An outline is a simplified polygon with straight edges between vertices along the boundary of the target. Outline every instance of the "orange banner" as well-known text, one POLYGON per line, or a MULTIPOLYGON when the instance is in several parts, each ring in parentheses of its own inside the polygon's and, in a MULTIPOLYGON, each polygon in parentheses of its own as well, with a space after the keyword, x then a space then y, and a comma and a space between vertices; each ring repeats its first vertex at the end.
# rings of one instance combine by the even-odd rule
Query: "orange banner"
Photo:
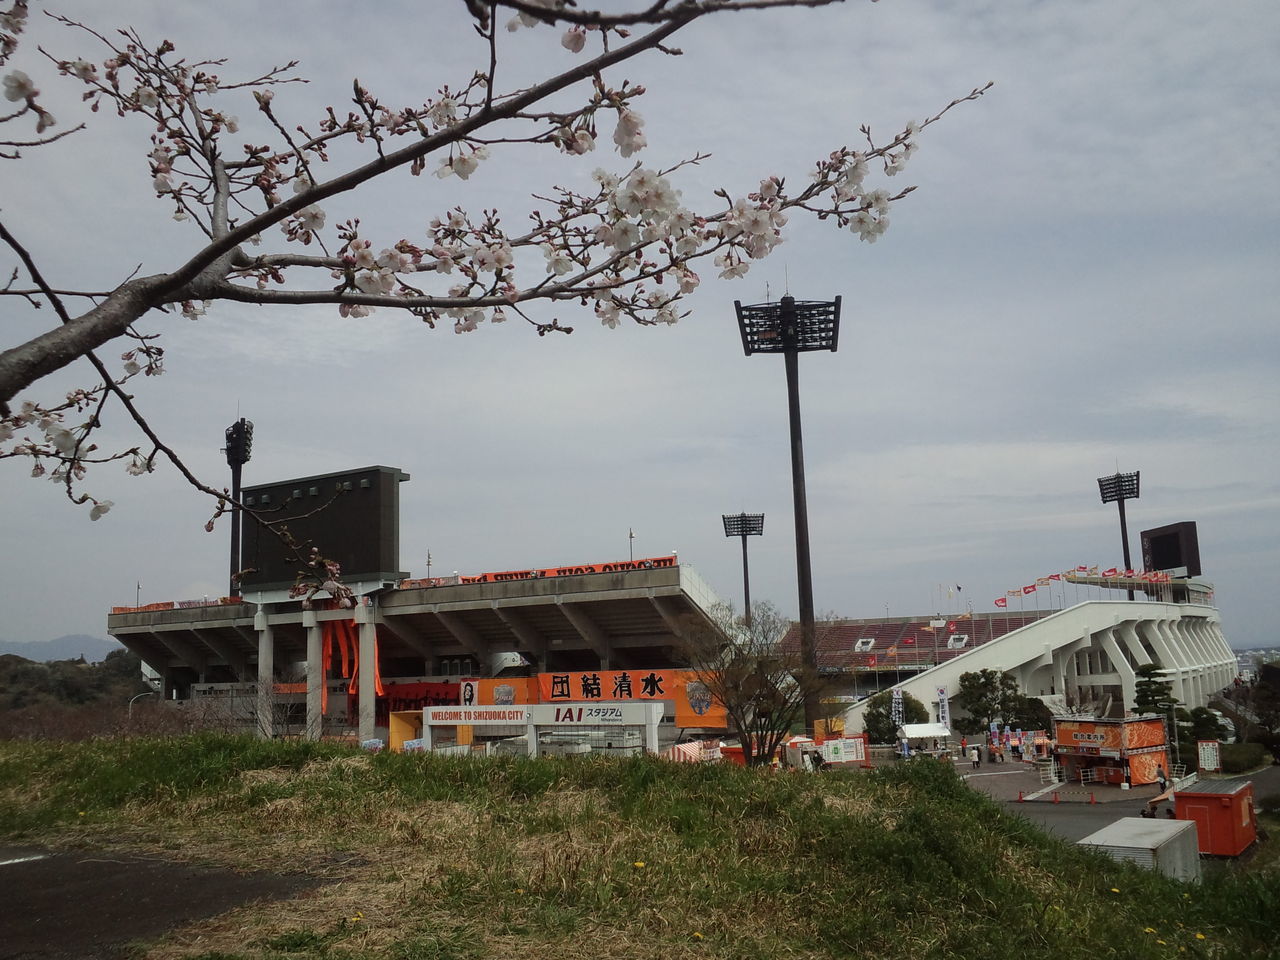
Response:
POLYGON ((677 727, 722 729, 727 727, 727 713, 693 672, 670 670, 626 670, 547 673, 537 675, 541 703, 567 702, 660 700, 673 702, 675 707, 675 723, 677 727))
POLYGON ((538 678, 534 677, 492 679, 482 678, 464 678, 460 683, 459 703, 463 706, 479 706, 535 704, 540 702, 538 678))
POLYGON ((1102 749, 1118 751, 1122 748, 1121 725, 1117 723, 1100 723, 1082 720, 1059 720, 1055 722, 1056 740, 1060 747, 1069 751, 1086 749, 1092 752, 1102 749))
POLYGON ((1128 750, 1144 747, 1161 746, 1165 744, 1166 740, 1163 720, 1157 719, 1127 722, 1123 726, 1123 747, 1128 750))

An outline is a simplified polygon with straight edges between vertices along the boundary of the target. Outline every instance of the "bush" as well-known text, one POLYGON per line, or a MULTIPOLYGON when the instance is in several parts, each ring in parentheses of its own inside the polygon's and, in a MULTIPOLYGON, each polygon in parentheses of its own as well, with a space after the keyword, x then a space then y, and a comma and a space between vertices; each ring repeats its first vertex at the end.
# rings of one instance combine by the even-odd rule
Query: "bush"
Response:
POLYGON ((1254 769, 1263 763, 1266 751, 1262 744, 1255 743, 1245 744, 1221 744, 1222 772, 1231 773, 1239 773, 1254 769))

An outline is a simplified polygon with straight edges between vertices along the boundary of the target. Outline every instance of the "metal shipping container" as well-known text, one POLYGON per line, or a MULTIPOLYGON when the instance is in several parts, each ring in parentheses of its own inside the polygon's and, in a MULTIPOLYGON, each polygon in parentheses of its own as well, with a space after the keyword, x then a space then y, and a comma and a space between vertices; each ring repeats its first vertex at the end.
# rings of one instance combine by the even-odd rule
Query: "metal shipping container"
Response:
POLYGON ((1195 822, 1188 820, 1164 819, 1151 819, 1139 817, 1126 817, 1078 841, 1079 845, 1093 847, 1119 861, 1130 861, 1161 872, 1177 879, 1194 881, 1200 879, 1200 865, 1195 822))

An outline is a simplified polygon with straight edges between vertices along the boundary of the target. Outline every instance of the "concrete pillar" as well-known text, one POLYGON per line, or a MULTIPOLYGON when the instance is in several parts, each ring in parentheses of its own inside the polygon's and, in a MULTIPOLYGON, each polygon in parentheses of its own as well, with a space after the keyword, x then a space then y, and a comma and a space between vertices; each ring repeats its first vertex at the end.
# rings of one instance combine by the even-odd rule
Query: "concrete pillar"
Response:
POLYGON ((356 607, 355 617, 359 632, 359 671, 358 690, 359 704, 358 737, 361 742, 372 739, 376 736, 375 725, 376 690, 374 681, 377 667, 376 632, 376 624, 372 620, 372 608, 363 606, 356 607))
POLYGON ((303 611, 303 622, 307 637, 306 658, 306 721, 304 738, 310 740, 320 740, 323 730, 323 700, 324 666, 322 658, 323 642, 323 629, 314 611, 303 611))
POLYGON ((265 606, 260 606, 255 616, 255 628, 258 640, 257 701, 256 706, 257 730, 260 738, 271 739, 275 732, 273 712, 274 704, 274 640, 272 628, 269 622, 265 606))

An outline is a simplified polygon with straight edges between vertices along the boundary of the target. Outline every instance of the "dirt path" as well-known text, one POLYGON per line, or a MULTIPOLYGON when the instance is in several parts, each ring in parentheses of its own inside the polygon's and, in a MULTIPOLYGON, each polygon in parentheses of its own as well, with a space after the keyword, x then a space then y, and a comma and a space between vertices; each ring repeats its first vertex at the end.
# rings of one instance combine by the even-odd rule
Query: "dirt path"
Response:
POLYGON ((118 852, 56 851, 40 848, 0 846, 0 890, 4 890, 0 914, 0 958, 7 960, 76 960, 119 957, 128 943, 156 938, 179 925, 215 915, 256 900, 286 898, 319 882, 309 877, 263 873, 240 874, 227 870, 179 863, 151 856, 118 852))

